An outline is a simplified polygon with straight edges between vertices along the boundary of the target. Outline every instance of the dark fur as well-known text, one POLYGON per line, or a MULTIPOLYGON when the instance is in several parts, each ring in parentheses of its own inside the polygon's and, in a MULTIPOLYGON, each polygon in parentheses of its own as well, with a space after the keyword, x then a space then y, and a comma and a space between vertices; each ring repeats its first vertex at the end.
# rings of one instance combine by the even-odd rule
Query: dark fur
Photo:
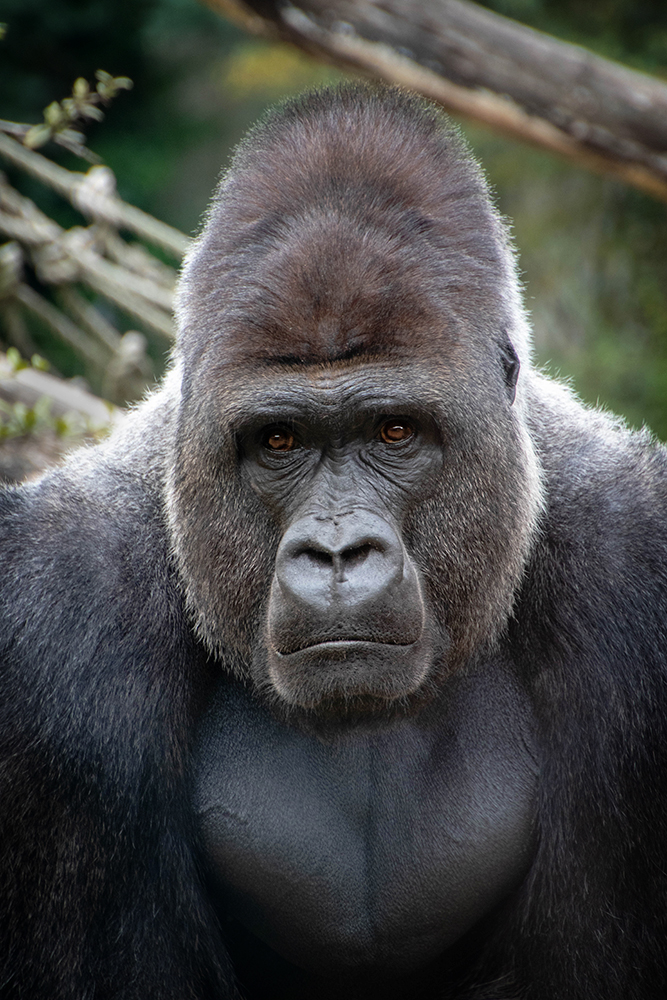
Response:
MULTIPOLYGON (((239 152, 185 269, 180 298, 181 337, 175 367, 160 390, 104 445, 81 452, 35 484, 0 494, 0 753, 2 860, 0 867, 0 994, 24 1000, 236 997, 225 938, 209 897, 192 806, 190 755, 199 716, 222 667, 281 709, 257 655, 285 510, 262 503, 240 472, 235 428, 252 393, 281 391, 292 373, 387 369, 428 398, 443 438, 444 464, 438 483, 404 518, 405 542, 422 574, 432 614, 447 635, 447 651, 433 667, 422 700, 441 694, 451 674, 497 658, 528 693, 536 725, 540 759, 537 852, 523 885, 445 957, 426 997, 556 1000, 645 1000, 667 993, 665 860, 667 780, 665 452, 659 445, 580 403, 532 369, 512 256, 478 170, 436 111, 401 92, 348 88, 295 101, 259 126, 239 152)), ((401 710, 425 712, 419 699, 401 710)))

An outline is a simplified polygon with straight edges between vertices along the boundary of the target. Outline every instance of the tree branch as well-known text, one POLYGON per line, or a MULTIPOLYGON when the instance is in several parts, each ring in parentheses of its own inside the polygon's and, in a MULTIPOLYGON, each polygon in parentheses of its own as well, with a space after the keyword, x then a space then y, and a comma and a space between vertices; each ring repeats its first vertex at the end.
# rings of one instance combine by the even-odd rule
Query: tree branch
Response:
POLYGON ((596 172, 608 173, 667 202, 667 84, 600 57, 583 48, 560 41, 463 0, 301 0, 298 7, 275 0, 205 0, 209 5, 243 24, 248 30, 292 42, 314 55, 421 92, 453 112, 473 118, 505 134, 546 148, 596 172))
POLYGON ((52 162, 45 157, 27 148, 8 136, 0 133, 0 156, 32 176, 47 184, 72 203, 79 211, 91 218, 106 222, 118 228, 128 230, 153 245, 161 247, 180 259, 186 251, 191 241, 179 231, 135 207, 124 202, 115 195, 115 182, 110 171, 104 167, 93 167, 85 174, 69 171, 52 162))

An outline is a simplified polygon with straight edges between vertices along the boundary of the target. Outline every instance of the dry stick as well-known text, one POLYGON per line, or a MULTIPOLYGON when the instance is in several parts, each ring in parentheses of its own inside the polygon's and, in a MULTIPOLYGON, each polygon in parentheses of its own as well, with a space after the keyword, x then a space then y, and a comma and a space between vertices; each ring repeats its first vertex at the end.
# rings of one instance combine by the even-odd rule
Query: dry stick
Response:
MULTIPOLYGON (((56 223, 52 223, 44 216, 45 222, 36 217, 32 218, 27 218, 23 215, 10 214, 0 209, 0 231, 9 238, 23 245, 32 247, 45 245, 53 241, 57 241, 63 231, 56 223)), ((0 205, 5 201, 4 196, 6 186, 0 182, 0 205)))
POLYGON ((97 367, 104 369, 108 361, 108 353, 90 341, 74 323, 64 314, 40 295, 28 285, 20 283, 12 296, 29 311, 53 330, 66 343, 97 367))
POLYGON ((0 383, 4 395, 16 400, 31 408, 42 398, 47 397, 51 400, 53 413, 63 416, 74 412, 81 415, 96 428, 103 428, 122 421, 123 415, 121 410, 69 381, 33 368, 25 368, 16 372, 8 363, 6 357, 0 353, 0 383))
POLYGON ((242 22, 248 30, 293 42, 313 55, 419 91, 452 111, 477 120, 505 134, 544 147, 594 171, 610 174, 667 202, 667 86, 659 80, 634 71, 467 2, 451 0, 304 0, 297 6, 262 0, 205 0, 211 6, 242 22))
POLYGON ((173 290, 176 282, 176 273, 174 269, 156 258, 140 244, 129 244, 118 235, 117 231, 108 224, 100 223, 95 226, 98 244, 103 247, 104 255, 112 261, 133 272, 151 280, 164 287, 173 290))
POLYGON ((0 204, 16 217, 26 219, 34 229, 36 235, 32 242, 48 242, 55 234, 56 238, 62 230, 60 226, 38 208, 32 200, 22 195, 9 184, 4 174, 0 174, 0 204))
MULTIPOLYGON (((87 281, 89 276, 94 276, 97 281, 105 282, 115 287, 127 290, 131 294, 144 299, 149 303, 165 311, 168 318, 173 309, 173 294, 171 290, 157 284, 151 279, 145 278, 105 259, 90 249, 83 249, 79 255, 72 254, 78 261, 82 269, 82 280, 87 281)), ((169 332, 168 336, 174 335, 169 332)))
POLYGON ((19 141, 22 141, 29 130, 31 126, 11 121, 0 119, 0 130, 4 133, 16 136, 19 141))
POLYGON ((119 349, 121 344, 121 336, 118 331, 103 315, 100 311, 71 285, 65 285, 58 291, 58 298, 67 311, 71 314, 80 326, 88 331, 114 355, 119 349))
POLYGON ((148 303, 145 298, 128 289, 121 278, 117 279, 108 269, 103 269, 96 265, 92 266, 84 261, 82 265, 82 272, 81 279, 91 288, 117 304, 120 308, 157 332, 170 339, 174 339, 175 333, 173 323, 169 315, 160 309, 148 303))
POLYGON ((14 298, 8 297, 1 302, 1 318, 7 333, 9 342, 15 346, 23 357, 28 358, 36 353, 36 347, 28 331, 22 310, 14 298))
MULTIPOLYGON (((60 260, 72 265, 77 278, 115 303, 128 313, 166 337, 173 340, 174 328, 171 316, 173 293, 168 289, 106 260, 85 246, 77 246, 70 230, 68 234, 45 215, 29 200, 20 195, 5 183, 0 183, 0 198, 21 216, 0 211, 0 231, 26 245, 37 249, 36 262, 38 272, 47 283, 49 278, 48 268, 53 262, 39 262, 39 248, 47 246, 52 256, 54 251, 58 251, 60 260)), ((77 234, 85 234, 86 230, 76 230, 77 234)))
POLYGON ((27 149, 10 137, 0 133, 0 155, 27 173, 50 186, 81 211, 85 206, 85 213, 123 229, 129 230, 148 242, 161 247, 180 259, 187 250, 191 241, 183 233, 116 197, 98 193, 91 196, 86 179, 87 175, 68 171, 39 154, 27 149), (85 199, 79 196, 82 190, 86 191, 85 199))

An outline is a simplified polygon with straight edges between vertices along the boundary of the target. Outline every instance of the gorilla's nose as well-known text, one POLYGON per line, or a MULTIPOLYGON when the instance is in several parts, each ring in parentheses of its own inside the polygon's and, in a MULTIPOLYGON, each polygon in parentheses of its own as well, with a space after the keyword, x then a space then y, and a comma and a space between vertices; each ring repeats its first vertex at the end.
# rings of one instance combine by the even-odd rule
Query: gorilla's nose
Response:
POLYGON ((312 515, 297 522, 287 531, 278 550, 276 562, 276 578, 286 598, 305 605, 328 608, 333 605, 340 608, 375 602, 393 587, 397 587, 402 580, 404 567, 403 549, 397 534, 389 523, 371 512, 355 511, 335 516, 312 515))
POLYGON ((392 524, 370 511, 356 510, 340 515, 309 515, 298 520, 286 532, 278 550, 269 608, 269 626, 272 643, 279 652, 286 653, 324 642, 361 641, 406 644, 416 641, 422 631, 424 608, 415 567, 392 524))

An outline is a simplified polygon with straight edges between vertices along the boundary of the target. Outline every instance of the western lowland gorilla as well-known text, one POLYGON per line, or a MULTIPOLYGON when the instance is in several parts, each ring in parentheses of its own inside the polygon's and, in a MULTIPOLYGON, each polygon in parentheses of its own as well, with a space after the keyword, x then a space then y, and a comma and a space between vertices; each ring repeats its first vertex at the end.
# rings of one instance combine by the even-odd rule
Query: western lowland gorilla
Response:
POLYGON ((179 295, 179 342, 167 380, 104 444, 82 450, 40 480, 2 494, 0 659, 2 771, 1 996, 34 1000, 407 999, 645 1000, 667 994, 667 695, 667 466, 662 446, 576 399, 531 367, 527 327, 506 230, 492 205, 481 173, 439 111, 400 90, 347 85, 289 102, 258 126, 238 151, 184 268, 179 295))

